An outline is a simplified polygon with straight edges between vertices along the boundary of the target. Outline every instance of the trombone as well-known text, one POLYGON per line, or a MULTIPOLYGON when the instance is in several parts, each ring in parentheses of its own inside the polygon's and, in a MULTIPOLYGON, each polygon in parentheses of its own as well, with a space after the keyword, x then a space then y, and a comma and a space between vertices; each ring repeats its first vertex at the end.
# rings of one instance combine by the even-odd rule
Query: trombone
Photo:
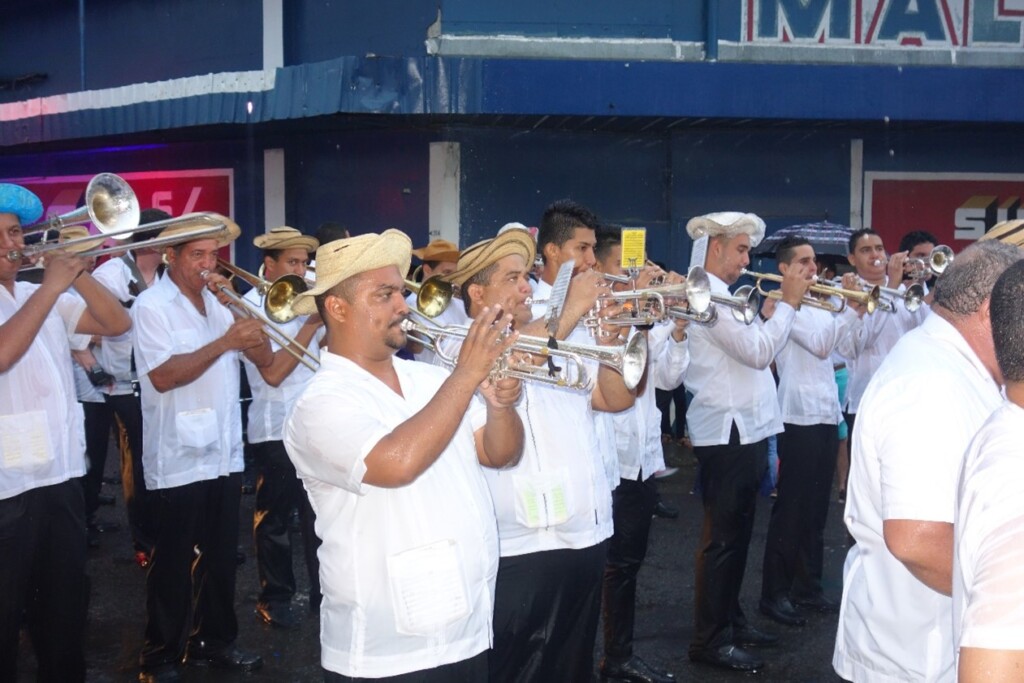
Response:
MULTIPOLYGON (((557 342, 557 348, 549 348, 547 338, 521 335, 505 354, 499 358, 490 375, 492 379, 514 378, 526 381, 534 381, 575 390, 586 391, 593 388, 595 380, 588 372, 584 360, 591 360, 612 368, 621 374, 627 388, 632 390, 640 383, 646 366, 648 351, 646 336, 636 333, 625 345, 610 347, 575 343, 557 342), (516 359, 516 355, 522 353, 553 359, 561 359, 564 363, 563 367, 538 365, 516 359)), ((465 340, 469 327, 462 325, 437 326, 426 321, 418 322, 406 317, 401 326, 408 335, 431 349, 443 365, 454 369, 458 358, 440 348, 444 340, 465 340)))
MULTIPOLYGON (((235 292, 228 284, 218 284, 216 288, 232 302, 230 308, 238 314, 259 320, 263 323, 265 333, 282 348, 310 370, 315 372, 319 366, 319 359, 306 348, 300 345, 256 306, 235 292)), ((206 280, 211 271, 204 271, 199 274, 202 279, 206 280)))
MULTIPOLYGON (((63 250, 74 253, 84 258, 94 258, 105 255, 140 249, 157 248, 171 246, 198 239, 219 237, 223 233, 232 229, 234 222, 222 215, 210 212, 198 212, 147 224, 141 227, 132 228, 130 232, 157 232, 169 227, 188 226, 189 231, 166 237, 159 237, 142 242, 128 242, 107 247, 92 248, 110 237, 118 238, 118 235, 112 234, 76 238, 62 242, 41 242, 18 249, 7 251, 6 258, 13 263, 40 256, 51 251, 63 250)), ((33 267, 30 263, 23 266, 22 269, 33 267)))
POLYGON ((300 294, 308 290, 310 286, 309 282, 300 276, 292 274, 283 275, 272 282, 265 279, 260 275, 255 275, 221 258, 217 258, 217 265, 255 288, 263 299, 263 308, 267 317, 276 323, 287 323, 294 319, 297 315, 293 309, 294 300, 300 294))
POLYGON ((131 237, 131 231, 138 226, 140 214, 139 204, 134 192, 125 180, 112 173, 100 173, 91 179, 86 188, 84 206, 64 214, 46 219, 25 227, 23 236, 48 232, 52 230, 59 231, 67 227, 92 222, 100 232, 110 237, 117 235, 121 239, 131 237))
MULTIPOLYGON (((828 297, 837 296, 840 300, 840 304, 836 305, 828 299, 818 299, 812 296, 804 296, 801 304, 829 311, 833 313, 839 313, 846 309, 847 301, 853 301, 863 306, 869 314, 874 312, 880 303, 881 291, 880 287, 873 287, 866 291, 847 290, 833 284, 816 282, 809 287, 808 292, 828 297)), ((783 297, 779 290, 764 290, 761 283, 766 280, 772 282, 781 283, 784 278, 780 275, 754 272, 744 269, 740 272, 755 279, 757 292, 765 297, 778 300, 783 297)))
POLYGON ((407 288, 416 294, 417 308, 420 313, 428 318, 435 318, 445 311, 453 298, 461 298, 460 293, 455 285, 443 279, 438 274, 428 278, 422 283, 407 279, 403 280, 407 288))

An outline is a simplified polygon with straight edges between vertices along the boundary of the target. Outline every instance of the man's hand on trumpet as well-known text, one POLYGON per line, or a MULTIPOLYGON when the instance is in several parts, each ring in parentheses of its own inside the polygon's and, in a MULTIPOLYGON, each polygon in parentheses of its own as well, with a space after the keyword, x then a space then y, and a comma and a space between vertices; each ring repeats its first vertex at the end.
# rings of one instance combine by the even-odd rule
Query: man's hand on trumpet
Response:
POLYGON ((263 329, 262 321, 252 318, 241 318, 234 322, 224 335, 226 341, 231 349, 242 351, 255 348, 267 343, 267 337, 263 329))
POLYGON ((82 273, 87 271, 90 265, 90 259, 83 258, 69 252, 55 251, 47 254, 43 278, 43 286, 51 286, 62 292, 67 290, 82 273))
POLYGON ((810 287, 814 282, 815 269, 799 263, 793 263, 783 275, 780 288, 782 293, 781 299, 795 309, 799 308, 810 287))
POLYGON ((504 313, 499 306, 493 308, 485 307, 470 326, 460 350, 457 363, 453 373, 465 374, 474 379, 477 385, 482 384, 490 375, 497 361, 514 343, 518 336, 517 332, 509 330, 513 315, 504 313))
MULTIPOLYGON (((841 288, 845 290, 855 291, 859 291, 863 290, 863 284, 858 275, 854 272, 847 272, 842 276, 841 283, 841 288)), ((860 303, 852 299, 848 299, 846 304, 861 317, 866 311, 866 307, 860 303)))
POLYGON ((903 251, 894 254, 889 258, 887 268, 887 279, 888 277, 887 287, 897 289, 902 283, 904 276, 905 268, 908 255, 908 251, 903 251))
POLYGON ((228 295, 223 291, 226 288, 234 289, 229 279, 217 272, 211 271, 205 275, 207 287, 217 298, 222 305, 232 308, 234 303, 228 295))

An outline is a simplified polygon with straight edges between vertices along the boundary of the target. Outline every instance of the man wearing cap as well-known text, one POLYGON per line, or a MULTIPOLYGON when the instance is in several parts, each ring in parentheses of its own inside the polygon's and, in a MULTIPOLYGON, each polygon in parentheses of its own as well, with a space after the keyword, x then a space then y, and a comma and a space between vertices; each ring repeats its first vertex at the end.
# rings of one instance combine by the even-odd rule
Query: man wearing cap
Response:
MULTIPOLYGON (((698 463, 704 515, 695 568, 695 629, 688 653, 691 660, 733 670, 756 671, 764 662, 743 647, 769 645, 778 639, 749 625, 738 602, 753 525, 757 491, 768 465, 767 438, 783 430, 774 380, 769 366, 789 336, 795 312, 811 282, 803 264, 788 269, 781 284, 782 298, 768 322, 744 325, 720 305, 717 325, 691 326, 689 347, 691 360, 683 382, 694 395, 686 416, 698 463)), ((730 296, 728 287, 736 282, 749 262, 749 250, 763 239, 765 224, 759 217, 751 213, 723 212, 692 218, 686 229, 695 242, 695 255, 706 249, 705 265, 714 295, 730 296)))
MULTIPOLYGON (((319 609, 319 589, 313 514, 294 468, 284 448, 283 433, 284 418, 299 393, 313 375, 313 371, 299 362, 296 356, 273 342, 274 355, 272 364, 258 368, 246 357, 243 362, 252 392, 248 415, 248 441, 254 448, 257 478, 253 527, 260 588, 256 609, 259 616, 273 627, 292 628, 297 624, 290 605, 296 589, 290 538, 291 510, 299 509, 306 563, 310 578, 310 610, 319 609)), ((252 243, 262 251, 265 280, 272 282, 285 275, 293 275, 304 279, 310 255, 319 246, 316 240, 291 227, 281 226, 256 237, 252 243)), ((278 324, 281 331, 315 356, 318 351, 318 333, 322 328, 322 322, 316 314, 278 324)), ((254 287, 244 297, 257 311, 263 308, 263 295, 254 287)))
POLYGON ((133 344, 140 385, 144 423, 143 458, 147 490, 152 493, 153 553, 147 580, 147 620, 139 681, 179 681, 179 664, 185 656, 187 663, 253 671, 263 663, 258 656, 236 649, 237 625, 234 604, 238 518, 243 461, 239 388, 239 354, 243 354, 259 367, 271 364, 273 355, 260 321, 248 317, 237 321, 212 291, 226 285, 224 278, 214 273, 218 250, 238 237, 238 226, 225 218, 225 229, 219 236, 190 238, 187 225, 167 227, 160 237, 181 236, 183 243, 166 248, 167 271, 163 277, 139 295, 131 311, 134 323, 133 344))
MULTIPOLYGON (((420 282, 425 282, 432 277, 444 278, 455 271, 459 255, 458 246, 446 240, 434 239, 427 246, 412 250, 412 254, 421 260, 422 275, 420 282)), ((434 323, 440 325, 465 324, 466 320, 461 306, 456 302, 436 317, 434 323)), ((409 349, 417 361, 434 363, 434 352, 413 340, 409 340, 409 349)), ((417 292, 411 292, 405 300, 411 309, 417 309, 417 292)))
MULTIPOLYGON (((96 359, 100 368, 111 375, 114 381, 102 387, 106 402, 117 416, 124 430, 125 438, 120 442, 122 487, 136 561, 140 566, 147 567, 152 548, 151 520, 147 516, 147 497, 142 463, 143 453, 142 441, 143 433, 141 405, 132 350, 132 335, 128 333, 119 336, 104 338, 96 348, 96 359)), ((162 267, 162 253, 157 249, 147 248, 144 242, 157 236, 155 230, 133 232, 131 241, 140 245, 119 257, 108 259, 93 272, 94 277, 112 293, 126 309, 130 309, 139 293, 154 285, 162 267)), ((147 209, 140 213, 140 226, 170 219, 170 215, 160 209, 147 209)))
MULTIPOLYGON (((495 637, 490 659, 490 681, 573 681, 590 680, 600 603, 601 579, 612 527, 610 489, 595 431, 593 410, 621 410, 631 405, 634 399, 615 370, 587 360, 586 371, 596 379, 592 391, 582 391, 540 382, 525 382, 522 401, 516 407, 527 431, 522 459, 514 469, 485 471, 497 518, 501 553, 495 602, 495 637)), ((515 326, 525 334, 547 336, 543 319, 531 324, 529 272, 534 262, 535 242, 527 230, 510 229, 463 251, 458 270, 448 278, 462 288, 464 308, 471 319, 483 320, 496 305, 513 313, 515 326)), ((599 339, 600 344, 617 345, 617 333, 599 339)), ((574 330, 576 319, 563 316, 565 330, 574 330)))
POLYGON ((0 183, 0 558, 0 582, 4 596, 0 603, 0 680, 17 681, 18 633, 25 620, 38 664, 39 681, 85 681, 83 641, 88 597, 85 508, 82 488, 74 479, 85 474, 83 413, 76 401, 68 334, 120 335, 130 328, 130 319, 118 302, 86 272, 86 260, 70 254, 49 254, 41 285, 15 281, 22 263, 21 251, 25 248, 22 225, 38 221, 44 209, 38 197, 21 186, 0 183), (81 298, 66 293, 73 286, 81 298))
POLYGON ((295 299, 295 310, 302 315, 319 312, 328 330, 320 368, 304 390, 285 424, 285 443, 317 515, 317 531, 321 539, 321 659, 326 682, 374 679, 433 682, 486 680, 498 548, 494 514, 481 466, 499 468, 515 465, 522 448, 523 428, 513 405, 521 395, 517 380, 487 380, 495 362, 517 336, 504 333, 512 317, 495 308, 469 328, 454 371, 393 357, 406 344, 405 322, 410 311, 402 295, 411 252, 410 238, 395 229, 332 242, 317 249, 318 285, 295 299), (485 398, 484 404, 470 404, 478 388, 485 398))

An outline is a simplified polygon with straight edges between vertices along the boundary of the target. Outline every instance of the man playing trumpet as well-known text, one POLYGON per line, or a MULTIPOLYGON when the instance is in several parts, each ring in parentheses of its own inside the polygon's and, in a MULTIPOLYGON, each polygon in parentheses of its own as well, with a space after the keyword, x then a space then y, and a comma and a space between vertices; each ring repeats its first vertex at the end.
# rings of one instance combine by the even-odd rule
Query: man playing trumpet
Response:
MULTIPOLYGON (((526 434, 522 459, 514 469, 485 471, 497 518, 501 553, 495 597, 494 648, 490 655, 490 681, 590 681, 600 602, 601 579, 611 531, 611 499, 602 450, 596 436, 593 410, 624 410, 634 402, 617 371, 586 361, 587 372, 596 379, 592 391, 580 391, 543 382, 527 382, 517 408, 526 434)), ((536 336, 547 336, 542 319, 531 324, 529 272, 534 262, 534 239, 526 230, 512 228, 464 250, 451 282, 460 285, 468 317, 480 321, 497 305, 513 314, 517 328, 536 336)), ((571 215, 548 213, 541 225, 540 240, 549 253, 562 258, 553 224, 561 224, 573 238, 566 241, 587 244, 585 269, 593 265, 594 230, 571 215)), ((598 274, 587 272, 572 281, 559 334, 572 340, 576 322, 596 301, 598 274)), ((617 329, 598 339, 599 344, 618 345, 617 329)), ((592 341, 586 332, 581 332, 583 341, 592 341)))
POLYGON ((76 400, 68 338, 71 333, 108 336, 124 334, 131 325, 127 314, 114 297, 86 272, 86 259, 62 252, 48 257, 41 285, 16 281, 25 248, 21 225, 33 223, 44 212, 39 198, 21 186, 0 183, 0 253, 19 252, 17 260, 0 256, 0 557, 0 582, 5 596, 0 601, 0 680, 17 681, 18 632, 25 619, 38 663, 39 681, 85 681, 84 634, 88 596, 85 506, 82 489, 74 479, 86 474, 83 413, 76 400), (66 292, 73 286, 81 299, 66 292))
POLYGON ((139 295, 131 311, 134 324, 134 349, 142 396, 144 469, 154 523, 153 553, 147 580, 147 620, 139 681, 178 681, 177 666, 183 657, 191 664, 251 671, 262 666, 261 657, 235 648, 238 629, 234 606, 239 507, 243 462, 239 386, 239 355, 244 355, 258 368, 272 363, 272 352, 260 321, 250 318, 234 320, 231 312, 214 295, 227 281, 214 273, 218 250, 238 237, 238 227, 229 221, 221 235, 189 239, 190 229, 184 225, 165 228, 159 237, 180 236, 183 242, 165 249, 167 269, 163 277, 139 295))
POLYGON ((408 237, 395 229, 326 243, 317 250, 317 286, 297 297, 293 308, 300 314, 319 313, 325 323, 327 344, 319 370, 298 399, 285 427, 285 445, 309 495, 321 539, 321 660, 327 682, 369 678, 409 680, 402 675, 417 671, 417 682, 486 681, 498 547, 494 513, 481 468, 506 468, 516 463, 522 449, 523 427, 513 405, 520 397, 520 383, 513 379, 489 381, 494 363, 517 338, 505 330, 513 318, 499 307, 485 308, 469 330, 452 373, 427 364, 393 358, 408 340, 403 326, 410 310, 402 295, 412 247, 408 237), (483 404, 470 405, 477 390, 484 396, 483 404))

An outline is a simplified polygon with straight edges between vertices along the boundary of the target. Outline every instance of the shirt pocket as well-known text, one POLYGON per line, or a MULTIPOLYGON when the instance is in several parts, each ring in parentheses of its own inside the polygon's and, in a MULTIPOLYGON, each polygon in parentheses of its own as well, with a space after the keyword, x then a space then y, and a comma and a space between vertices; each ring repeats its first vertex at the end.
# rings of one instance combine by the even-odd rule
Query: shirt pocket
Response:
POLYGON ((12 415, 0 416, 0 464, 5 469, 15 470, 27 474, 48 472, 55 459, 46 412, 41 410, 12 415))
POLYGON ((182 411, 176 414, 176 429, 180 445, 185 448, 203 450, 215 443, 219 437, 218 420, 216 411, 211 408, 202 408, 194 410, 182 411))
POLYGON ((457 542, 451 539, 446 539, 391 555, 387 558, 388 578, 396 629, 401 634, 417 636, 433 636, 447 626, 467 617, 471 612, 466 581, 458 555, 457 542))
POLYGON ((552 472, 532 475, 513 474, 513 486, 515 494, 515 512, 517 522, 527 528, 545 528, 559 525, 567 522, 573 510, 571 496, 572 492, 567 468, 559 468, 552 472))

